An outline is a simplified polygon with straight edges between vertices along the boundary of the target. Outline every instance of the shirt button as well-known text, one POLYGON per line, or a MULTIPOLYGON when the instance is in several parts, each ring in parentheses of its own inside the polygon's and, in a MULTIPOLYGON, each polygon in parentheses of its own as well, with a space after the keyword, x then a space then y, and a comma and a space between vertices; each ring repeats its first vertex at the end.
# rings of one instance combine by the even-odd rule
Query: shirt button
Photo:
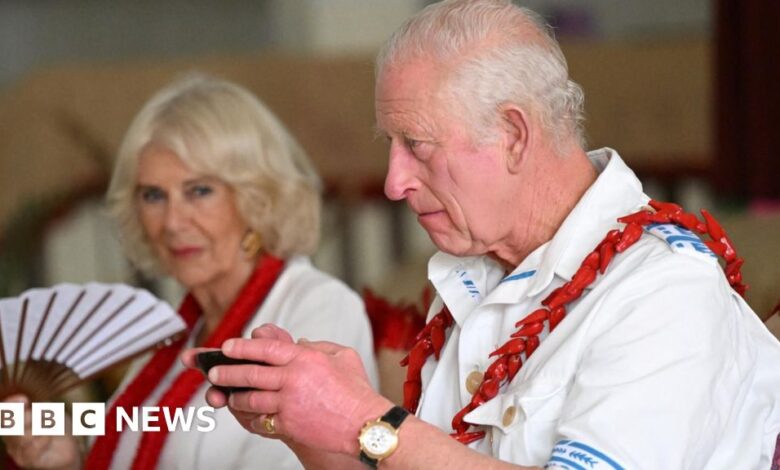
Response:
POLYGON ((505 427, 510 426, 513 422, 517 414, 517 410, 515 406, 509 406, 505 411, 503 415, 502 422, 505 427))
POLYGON ((478 370, 473 371, 467 376, 465 384, 467 390, 469 394, 474 395, 477 391, 483 380, 483 373, 478 370))

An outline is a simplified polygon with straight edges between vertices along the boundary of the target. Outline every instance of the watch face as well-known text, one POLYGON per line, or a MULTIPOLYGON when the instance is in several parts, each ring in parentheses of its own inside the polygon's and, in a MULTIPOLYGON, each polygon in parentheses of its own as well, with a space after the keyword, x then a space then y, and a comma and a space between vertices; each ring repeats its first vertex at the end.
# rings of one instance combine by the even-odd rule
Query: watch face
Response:
POLYGON ((383 457, 394 449, 397 444, 398 439, 394 429, 388 424, 383 422, 379 423, 373 423, 371 426, 367 427, 360 437, 361 448, 370 456, 374 458, 379 458, 383 457))

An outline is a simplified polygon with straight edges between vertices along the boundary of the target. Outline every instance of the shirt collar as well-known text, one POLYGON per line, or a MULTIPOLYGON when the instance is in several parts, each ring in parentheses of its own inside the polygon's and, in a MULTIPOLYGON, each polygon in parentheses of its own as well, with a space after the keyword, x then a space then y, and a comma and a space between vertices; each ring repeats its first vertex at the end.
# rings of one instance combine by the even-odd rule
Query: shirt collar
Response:
POLYGON ((621 226, 615 219, 632 212, 648 202, 649 198, 642 193, 641 183, 613 149, 605 148, 587 153, 588 157, 600 174, 567 217, 551 240, 537 248, 508 275, 504 276, 504 270, 497 262, 486 256, 458 257, 441 252, 435 253, 428 265, 429 279, 459 325, 477 306, 498 303, 516 303, 524 297, 537 295, 548 287, 556 274, 567 281, 571 279, 585 257, 603 238, 609 230, 621 226))
POLYGON ((503 269, 499 263, 486 256, 457 257, 443 252, 437 252, 430 260, 428 266, 429 279, 444 302, 448 307, 455 321, 461 325, 463 321, 475 308, 481 304, 488 294, 500 281, 503 276, 503 269))
POLYGON ((635 211, 648 202, 649 198, 643 194, 641 183, 616 152, 608 147, 588 153, 588 158, 600 174, 571 211, 548 244, 546 253, 531 287, 527 292, 528 296, 538 295, 549 285, 556 274, 568 281, 580 266, 586 255, 593 250, 609 230, 621 227, 616 219, 635 211))

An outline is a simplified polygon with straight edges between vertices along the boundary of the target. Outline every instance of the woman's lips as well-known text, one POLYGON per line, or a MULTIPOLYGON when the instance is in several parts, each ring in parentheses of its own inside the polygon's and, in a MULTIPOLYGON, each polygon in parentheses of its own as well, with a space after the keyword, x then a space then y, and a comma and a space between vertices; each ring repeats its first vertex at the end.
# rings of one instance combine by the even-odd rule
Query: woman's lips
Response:
POLYGON ((170 251, 173 256, 177 258, 183 258, 191 256, 197 254, 202 250, 198 247, 182 247, 180 248, 171 248, 170 251))

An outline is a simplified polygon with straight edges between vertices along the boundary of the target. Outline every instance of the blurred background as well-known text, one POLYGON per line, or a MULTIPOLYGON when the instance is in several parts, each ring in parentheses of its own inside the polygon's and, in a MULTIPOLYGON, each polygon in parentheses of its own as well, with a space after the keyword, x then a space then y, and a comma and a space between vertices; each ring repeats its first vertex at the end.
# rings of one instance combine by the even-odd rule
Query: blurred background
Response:
MULTIPOLYGON (((233 80, 250 88, 283 120, 309 152, 327 186, 323 242, 314 262, 358 289, 368 286, 393 299, 416 300, 425 283, 425 265, 434 247, 402 205, 388 203, 381 193, 386 160, 384 143, 373 140, 373 57, 379 46, 403 20, 430 2, 413 0, 0 0, 0 296, 16 295, 30 287, 66 282, 125 282, 144 285, 176 305, 182 293, 163 279, 142 279, 124 260, 111 222, 104 216, 102 199, 116 148, 131 118, 153 92, 181 73, 195 69, 233 80)), ((689 211, 708 206, 725 224, 746 262, 749 303, 764 317, 780 299, 780 131, 780 89, 780 2, 723 0, 530 0, 518 2, 543 14, 555 27, 574 77, 585 89, 589 147, 613 146, 638 173, 651 197, 681 202, 689 211)))

